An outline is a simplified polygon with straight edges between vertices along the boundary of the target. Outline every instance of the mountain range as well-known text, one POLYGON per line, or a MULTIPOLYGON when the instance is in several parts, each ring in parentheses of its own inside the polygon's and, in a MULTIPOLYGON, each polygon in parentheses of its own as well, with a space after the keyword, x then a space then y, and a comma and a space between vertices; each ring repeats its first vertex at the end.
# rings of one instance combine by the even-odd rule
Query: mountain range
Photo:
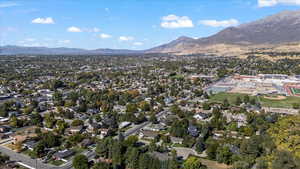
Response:
POLYGON ((145 53, 164 53, 185 54, 208 53, 218 53, 218 51, 224 51, 221 54, 231 53, 238 54, 248 51, 250 47, 265 46, 273 46, 284 45, 290 43, 300 43, 300 10, 296 11, 284 11, 274 15, 252 22, 240 25, 236 27, 230 27, 223 30, 214 35, 208 37, 196 39, 183 36, 169 43, 146 50, 141 51, 127 50, 105 49, 88 50, 73 48, 57 48, 35 47, 7 46, 0 47, 0 54, 3 55, 26 54, 77 54, 81 55, 90 54, 122 54, 145 53))

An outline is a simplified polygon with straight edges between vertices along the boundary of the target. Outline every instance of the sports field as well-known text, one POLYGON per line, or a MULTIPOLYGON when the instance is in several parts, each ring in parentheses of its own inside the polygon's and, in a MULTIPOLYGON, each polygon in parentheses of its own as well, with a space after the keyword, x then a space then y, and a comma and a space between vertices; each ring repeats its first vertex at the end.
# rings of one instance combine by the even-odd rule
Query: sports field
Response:
MULTIPOLYGON (((298 103, 300 103, 300 97, 289 96, 284 99, 280 100, 272 99, 265 98, 265 96, 250 96, 249 95, 250 99, 256 98, 255 99, 260 102, 263 107, 285 108, 293 108, 293 104, 298 103)), ((227 98, 230 104, 234 105, 236 100, 238 96, 243 100, 243 99, 246 94, 232 93, 227 93, 223 92, 211 96, 210 100, 209 98, 209 102, 211 102, 223 103, 223 101, 227 98)))
POLYGON ((292 92, 293 95, 300 95, 300 89, 298 88, 292 88, 294 87, 290 88, 292 92))

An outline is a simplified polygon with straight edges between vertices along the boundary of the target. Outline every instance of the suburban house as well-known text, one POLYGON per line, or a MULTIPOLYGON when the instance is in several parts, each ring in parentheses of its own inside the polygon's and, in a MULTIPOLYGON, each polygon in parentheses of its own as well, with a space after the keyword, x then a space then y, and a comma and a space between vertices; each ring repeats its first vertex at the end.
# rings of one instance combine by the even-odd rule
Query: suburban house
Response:
POLYGON ((182 144, 183 142, 183 138, 175 137, 170 137, 172 143, 175 144, 182 144))
POLYGON ((69 128, 69 132, 72 134, 81 133, 83 130, 83 126, 81 125, 79 126, 73 126, 69 128))
POLYGON ((66 162, 67 162, 69 161, 65 159, 75 154, 76 153, 72 150, 62 150, 64 151, 59 151, 54 154, 53 157, 55 160, 60 160, 66 162))
POLYGON ((192 117, 199 121, 205 120, 205 119, 209 118, 209 115, 205 113, 198 113, 196 114, 192 117))
POLYGON ((154 131, 144 130, 142 130, 139 134, 139 138, 142 139, 140 138, 149 139, 155 139, 158 135, 158 133, 154 131))
POLYGON ((196 126, 191 125, 188 127, 188 131, 189 135, 193 136, 194 137, 198 137, 199 136, 199 132, 196 126))
POLYGON ((23 142, 23 148, 26 148, 32 151, 34 148, 38 143, 38 142, 33 140, 29 140, 30 141, 26 141, 24 144, 23 142))

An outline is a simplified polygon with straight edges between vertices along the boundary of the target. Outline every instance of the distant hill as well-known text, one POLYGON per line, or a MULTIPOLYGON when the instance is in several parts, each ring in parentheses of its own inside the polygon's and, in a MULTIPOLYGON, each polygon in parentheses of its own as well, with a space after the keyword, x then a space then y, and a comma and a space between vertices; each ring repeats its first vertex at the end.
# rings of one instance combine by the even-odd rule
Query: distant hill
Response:
POLYGON ((27 54, 46 54, 50 55, 59 54, 76 54, 80 55, 93 54, 122 54, 145 53, 163 53, 186 54, 193 54, 200 53, 215 54, 227 56, 234 55, 242 55, 250 51, 254 48, 272 48, 281 49, 279 51, 290 49, 298 49, 300 42, 300 10, 296 11, 284 11, 274 15, 252 22, 240 25, 241 26, 227 28, 214 35, 204 38, 195 39, 183 36, 169 43, 143 51, 108 49, 102 49, 90 50, 71 48, 57 48, 35 47, 5 46, 0 48, 0 55, 27 54), (294 46, 284 46, 292 42, 294 46), (284 47, 279 48, 279 44, 284 47))
POLYGON ((44 55, 71 55, 69 54, 78 55, 84 55, 93 54, 97 55, 104 54, 110 55, 111 54, 127 54, 140 53, 143 51, 138 51, 122 49, 103 49, 89 50, 74 48, 63 48, 65 47, 60 48, 56 48, 38 47, 31 47, 13 46, 2 46, 4 47, 0 47, 0 55, 14 55, 18 54, 31 55, 43 54, 44 55))
POLYGON ((207 48, 215 50, 215 46, 222 44, 228 47, 232 47, 237 48, 238 45, 241 49, 249 45, 275 45, 294 42, 300 42, 300 11, 284 11, 280 13, 252 22, 235 27, 230 27, 223 30, 216 34, 209 37, 197 39, 193 39, 188 37, 181 37, 176 40, 169 43, 151 49, 146 52, 153 53, 151 52, 174 53, 188 54, 200 52, 204 50, 201 48, 207 48))

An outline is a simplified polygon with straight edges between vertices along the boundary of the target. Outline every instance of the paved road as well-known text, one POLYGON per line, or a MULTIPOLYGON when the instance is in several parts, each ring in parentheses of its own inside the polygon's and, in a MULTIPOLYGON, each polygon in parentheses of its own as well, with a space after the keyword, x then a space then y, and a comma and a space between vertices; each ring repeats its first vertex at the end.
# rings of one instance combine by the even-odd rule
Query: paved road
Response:
POLYGON ((0 146, 0 152, 9 156, 11 161, 21 162, 27 165, 33 167, 31 168, 44 169, 58 169, 58 168, 51 165, 45 164, 43 163, 39 160, 32 159, 28 156, 20 153, 17 153, 3 146, 0 146))

